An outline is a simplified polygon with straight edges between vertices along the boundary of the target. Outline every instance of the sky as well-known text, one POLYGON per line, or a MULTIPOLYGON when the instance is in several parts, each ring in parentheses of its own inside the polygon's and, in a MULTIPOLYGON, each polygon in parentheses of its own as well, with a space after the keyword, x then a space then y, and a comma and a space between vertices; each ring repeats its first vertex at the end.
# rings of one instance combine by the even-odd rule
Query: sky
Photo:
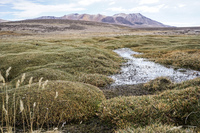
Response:
POLYGON ((122 13, 128 13, 126 14, 135 13, 140 13, 145 16, 152 19, 167 25, 175 26, 179 27, 192 26, 200 26, 200 0, 0 0, 0 19, 9 20, 13 21, 27 19, 36 18, 42 16, 53 16, 60 17, 69 14, 75 13, 84 14, 84 13, 89 14, 101 14, 110 16, 115 14, 122 13))

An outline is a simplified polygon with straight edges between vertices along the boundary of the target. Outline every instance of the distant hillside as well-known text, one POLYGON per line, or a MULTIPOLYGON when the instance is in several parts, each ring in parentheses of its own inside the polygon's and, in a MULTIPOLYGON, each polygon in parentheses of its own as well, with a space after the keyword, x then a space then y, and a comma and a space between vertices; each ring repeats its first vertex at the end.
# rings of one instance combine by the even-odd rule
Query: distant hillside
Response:
POLYGON ((43 17, 39 19, 25 20, 19 21, 15 21, 4 23, 0 23, 0 30, 3 31, 16 31, 19 33, 35 34, 36 33, 42 34, 49 33, 53 33, 60 34, 58 33, 65 34, 73 34, 77 33, 79 34, 84 33, 82 34, 89 33, 118 33, 122 31, 128 31, 132 30, 132 28, 125 26, 121 25, 117 25, 113 24, 96 22, 88 21, 71 20, 65 19, 41 19, 46 17, 43 17))
POLYGON ((102 19, 106 17, 106 16, 99 14, 95 15, 83 14, 78 15, 80 14, 69 14, 71 15, 66 15, 60 18, 63 19, 78 20, 93 21, 97 22, 101 22, 102 19))
POLYGON ((140 26, 158 27, 169 27, 161 23, 146 17, 139 13, 133 14, 128 14, 120 13, 122 14, 118 14, 114 15, 115 21, 116 19, 116 23, 126 24, 140 26))
POLYGON ((85 14, 78 14, 77 13, 73 14, 65 15, 61 17, 47 16, 43 16, 35 19, 60 19, 77 20, 91 21, 98 22, 102 22, 106 23, 117 24, 129 26, 134 27, 170 27, 161 23, 146 17, 139 13, 127 14, 124 13, 116 14, 112 16, 107 16, 99 14, 95 15, 85 14))
POLYGON ((0 23, 3 22, 9 22, 6 20, 0 19, 0 23))
POLYGON ((59 19, 59 17, 49 16, 41 16, 43 17, 35 18, 39 20, 40 19, 59 19))

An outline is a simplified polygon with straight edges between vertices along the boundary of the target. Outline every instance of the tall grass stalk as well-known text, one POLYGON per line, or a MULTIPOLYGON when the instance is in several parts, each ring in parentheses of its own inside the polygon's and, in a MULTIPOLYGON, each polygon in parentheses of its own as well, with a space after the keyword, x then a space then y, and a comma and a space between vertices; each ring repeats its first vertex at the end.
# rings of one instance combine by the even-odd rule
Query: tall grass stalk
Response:
POLYGON ((14 117, 13 115, 14 119, 13 117, 13 122, 14 132, 16 130, 16 126, 15 128, 16 124, 15 126, 16 120, 16 100, 15 102, 16 94, 16 88, 15 91, 13 95, 13 106, 14 106, 13 110, 14 114, 13 113, 14 117))
POLYGON ((24 112, 23 114, 24 110, 24 107, 23 102, 20 98, 20 113, 22 113, 23 123, 23 129, 25 133, 25 127, 24 116, 24 112))
MULTIPOLYGON (((37 93, 39 96, 37 101, 37 105, 36 112, 40 112, 39 111, 39 109, 41 97, 39 94, 40 89, 42 84, 43 77, 41 77, 39 81, 39 85, 38 88, 37 93)), ((40 118, 39 113, 38 113, 36 118, 37 120, 36 124, 37 122, 37 129, 39 129, 39 120, 40 118)))
POLYGON ((20 84, 20 80, 18 80, 14 89, 13 99, 13 103, 14 109, 13 107, 14 117, 13 115, 14 118, 13 119, 14 131, 16 131, 16 89, 18 89, 20 84))
MULTIPOLYGON (((0 110, 2 110, 1 117, 2 117, 1 121, 0 130, 2 133, 5 132, 4 129, 5 126, 6 128, 6 132, 12 132, 12 127, 11 129, 12 126, 15 133, 16 131, 16 123, 17 107, 19 107, 19 110, 22 117, 21 118, 23 125, 23 132, 26 132, 26 126, 29 127, 29 131, 32 132, 33 132, 34 128, 34 120, 36 120, 36 124, 38 129, 42 129, 44 125, 44 123, 49 123, 45 121, 48 121, 49 110, 52 106, 53 102, 52 103, 50 106, 50 108, 47 108, 47 111, 43 122, 39 122, 41 119, 39 112, 40 114, 40 109, 39 107, 41 99, 40 93, 40 89, 45 89, 46 86, 48 82, 48 80, 46 80, 43 84, 42 81, 43 78, 40 78, 39 83, 38 89, 37 91, 38 95, 38 99, 31 106, 31 95, 30 95, 32 92, 31 86, 33 81, 33 77, 29 78, 28 91, 25 97, 26 98, 26 102, 23 102, 23 97, 21 97, 20 86, 22 85, 23 87, 23 82, 25 81, 26 75, 24 72, 22 76, 20 81, 19 79, 16 83, 15 87, 13 88, 14 92, 12 96, 13 96, 13 98, 9 96, 7 84, 6 82, 8 82, 8 78, 10 74, 11 67, 10 67, 6 70, 5 79, 4 76, 3 76, 0 71, 0 82, 2 82, 2 86, 1 88, 3 93, 5 93, 2 96, 2 106, 0 110), (12 104, 13 108, 10 108, 10 104, 9 100, 12 98, 12 104), (18 105, 17 102, 17 101, 19 101, 18 105)), ((56 94, 54 98, 55 100, 58 96, 58 92, 56 92, 56 94)))
MULTIPOLYGON (((5 102, 4 97, 5 99, 4 94, 2 98, 3 103, 2 108, 2 127, 4 127, 4 123, 3 125, 4 122, 3 117, 4 119, 4 114, 5 112, 5 117, 6 127, 8 131, 9 129, 9 119, 8 112, 9 114, 8 109, 8 103, 9 97, 7 92, 7 88, 6 81, 4 77, 1 73, 0 71, 0 83, 2 80, 3 84, 3 88, 2 88, 4 93, 5 91, 6 93, 6 105, 5 102)), ((8 77, 9 73, 9 72, 11 68, 9 68, 8 70, 7 68, 6 75, 6 79, 8 77)))
POLYGON ((9 73, 12 67, 9 67, 6 71, 6 79, 8 82, 8 79, 9 73))

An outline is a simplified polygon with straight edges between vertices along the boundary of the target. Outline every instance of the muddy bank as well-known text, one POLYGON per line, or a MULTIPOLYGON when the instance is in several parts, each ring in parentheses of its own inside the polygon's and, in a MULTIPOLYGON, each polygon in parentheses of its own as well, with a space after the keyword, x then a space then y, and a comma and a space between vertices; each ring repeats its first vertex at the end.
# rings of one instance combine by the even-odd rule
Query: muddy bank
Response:
POLYGON ((125 85, 111 86, 107 86, 100 89, 103 91, 103 92, 106 98, 107 99, 108 99, 121 96, 135 96, 150 95, 154 94, 155 93, 146 89, 143 89, 143 84, 136 84, 134 85, 125 85))
POLYGON ((190 80, 200 76, 200 72, 198 71, 191 70, 187 69, 181 69, 175 70, 172 68, 168 68, 162 65, 153 62, 143 58, 136 58, 132 55, 136 54, 140 54, 142 53, 135 52, 128 48, 124 48, 115 50, 113 51, 117 53, 117 54, 127 60, 127 62, 123 64, 123 65, 119 74, 114 75, 110 76, 115 82, 110 86, 129 85, 131 85, 145 83, 151 80, 155 79, 159 77, 166 77, 173 81, 171 82, 179 83, 183 81, 190 80))

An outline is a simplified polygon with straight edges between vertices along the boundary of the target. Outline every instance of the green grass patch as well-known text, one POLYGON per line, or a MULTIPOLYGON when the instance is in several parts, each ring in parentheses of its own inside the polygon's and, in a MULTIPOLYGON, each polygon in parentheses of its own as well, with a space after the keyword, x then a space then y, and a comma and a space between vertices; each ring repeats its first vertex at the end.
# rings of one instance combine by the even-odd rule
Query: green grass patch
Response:
MULTIPOLYGON (((50 46, 46 45, 40 47, 34 50, 33 48, 31 52, 27 52, 30 50, 29 44, 28 46, 21 44, 24 48, 26 52, 10 53, 10 51, 0 56, 0 60, 1 64, 0 68, 4 75, 6 69, 11 66, 12 67, 11 74, 9 78, 9 81, 15 82, 17 78, 21 77, 21 73, 26 73, 30 76, 34 77, 38 82, 38 78, 42 77, 49 80, 63 80, 76 81, 93 84, 94 85, 101 86, 109 84, 113 81, 109 78, 107 76, 118 72, 120 67, 121 62, 121 58, 120 58, 114 53, 112 51, 98 48, 81 46, 77 47, 73 47, 69 46, 61 45, 50 46), (91 80, 93 77, 94 81, 91 80)), ((21 49, 18 47, 12 47, 16 44, 10 44, 6 46, 13 50, 16 48, 16 50, 21 49)), ((38 46, 33 46, 36 47, 38 46)))

